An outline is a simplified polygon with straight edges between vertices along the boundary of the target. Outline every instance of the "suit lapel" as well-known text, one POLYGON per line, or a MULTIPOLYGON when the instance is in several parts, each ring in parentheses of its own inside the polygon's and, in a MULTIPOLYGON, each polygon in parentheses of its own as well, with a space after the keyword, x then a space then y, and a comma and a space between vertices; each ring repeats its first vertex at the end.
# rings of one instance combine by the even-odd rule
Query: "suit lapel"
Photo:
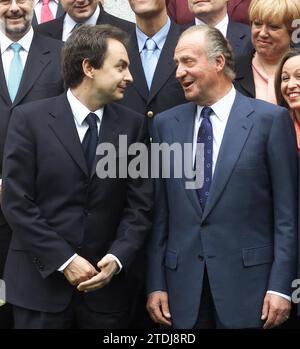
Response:
POLYGON ((239 59, 237 62, 236 67, 237 72, 235 81, 249 96, 255 97, 255 87, 252 69, 252 55, 249 55, 249 57, 243 57, 243 59, 239 59))
POLYGON ((169 78, 171 74, 175 73, 176 67, 173 58, 174 52, 180 32, 179 27, 172 22, 164 45, 161 53, 159 59, 153 78, 153 83, 152 83, 148 99, 148 103, 152 102, 151 101, 159 91, 161 88, 169 78))
MULTIPOLYGON (((98 144, 104 143, 108 143, 113 145, 116 150, 117 155, 118 153, 119 145, 118 138, 119 134, 121 134, 119 126, 119 116, 114 109, 112 105, 106 105, 104 109, 103 115, 100 128, 98 144)), ((103 157, 96 155, 91 174, 91 178, 95 175, 97 162, 103 157)))
POLYGON ((21 101, 30 90, 41 73, 50 62, 50 52, 49 48, 46 48, 43 42, 43 37, 35 33, 29 50, 29 51, 19 88, 15 99, 13 105, 18 105, 21 101), (31 63, 34 62, 34 64, 31 63))
POLYGON ((52 117, 49 123, 49 127, 51 128, 55 135, 73 159, 78 165, 84 173, 88 176, 88 170, 83 150, 78 134, 70 106, 65 93, 57 98, 57 103, 50 112, 52 117))
POLYGON ((213 208, 224 189, 228 181, 246 141, 253 126, 252 120, 247 117, 253 112, 253 108, 242 95, 237 92, 236 98, 231 110, 221 145, 215 169, 212 183, 209 196, 203 213, 202 220, 205 219, 213 208))
POLYGON ((134 76, 133 86, 145 101, 147 101, 149 93, 145 76, 139 51, 136 34, 135 31, 132 35, 130 43, 129 55, 130 65, 130 70, 132 74, 133 78, 134 76))
POLYGON ((62 16, 65 12, 62 7, 60 2, 58 2, 58 5, 56 14, 55 18, 58 18, 62 16))
MULTIPOLYGON (((187 103, 183 106, 185 107, 184 111, 180 110, 180 114, 176 115, 174 119, 178 122, 173 123, 173 142, 179 142, 182 147, 182 152, 185 144, 193 142, 194 125, 196 110, 196 105, 193 103, 187 103)), ((187 181, 193 181, 190 179, 186 178, 183 172, 182 180, 182 184, 187 195, 192 205, 198 214, 201 215, 202 211, 201 205, 200 205, 196 190, 192 189, 186 189, 186 185, 187 181)), ((182 165, 184 165, 184 161, 184 156, 182 156, 182 165)), ((192 153, 190 155, 192 158, 192 153)))
POLYGON ((9 106, 13 105, 12 104, 8 91, 6 80, 3 67, 2 59, 0 59, 0 94, 5 103, 9 106))

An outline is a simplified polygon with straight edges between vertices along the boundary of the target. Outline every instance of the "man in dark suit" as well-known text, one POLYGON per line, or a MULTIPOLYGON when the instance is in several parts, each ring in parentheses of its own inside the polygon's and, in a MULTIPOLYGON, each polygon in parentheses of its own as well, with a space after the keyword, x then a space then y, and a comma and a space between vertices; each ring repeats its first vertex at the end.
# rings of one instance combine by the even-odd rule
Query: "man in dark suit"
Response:
POLYGON ((151 135, 151 126, 153 117, 158 113, 186 101, 181 87, 175 77, 175 65, 173 61, 173 55, 175 46, 182 29, 179 25, 172 23, 167 15, 165 0, 147 0, 142 2, 133 0, 128 1, 136 17, 136 29, 131 38, 129 50, 130 68, 133 78, 133 84, 126 89, 122 104, 147 116, 149 120, 149 129, 151 135), (155 44, 155 48, 153 53, 156 59, 147 60, 145 56, 147 40, 155 44), (149 72, 149 67, 152 72, 149 72))
POLYGON ((69 88, 66 94, 16 108, 12 117, 5 147, 3 195, 3 211, 12 228, 13 234, 5 269, 5 279, 7 287, 7 300, 14 305, 15 328, 69 328, 73 326, 80 328, 127 328, 131 285, 130 275, 136 255, 143 244, 150 227, 152 202, 152 186, 150 178, 133 177, 123 166, 125 160, 129 165, 132 158, 119 144, 119 135, 126 136, 128 144, 149 142, 146 120, 143 116, 112 102, 122 98, 126 85, 133 80, 128 69, 129 62, 125 46, 125 33, 119 29, 108 25, 96 26, 83 26, 74 32, 63 48, 63 73, 66 84, 69 88), (107 176, 99 148, 108 146, 114 151, 109 161, 118 173, 107 176), (95 157, 97 144, 99 157, 95 157))
MULTIPOLYGON (((261 101, 242 96, 233 88, 234 68, 231 48, 218 30, 208 26, 193 26, 183 33, 175 50, 176 74, 190 103, 176 107, 158 115, 153 126, 154 135, 153 142, 183 145, 181 157, 171 157, 171 177, 157 179, 155 187, 155 215, 149 244, 148 281, 148 309, 154 321, 177 328, 270 328, 279 325, 288 319, 291 306, 291 285, 296 273, 297 253, 297 161, 295 134, 289 113, 286 109, 261 101), (172 174, 180 162, 183 153, 184 176, 177 178, 172 174), (195 165, 195 183, 189 183, 193 177, 192 169, 195 165), (189 153, 183 149, 191 145, 189 153)), ((160 169, 164 174, 168 161, 160 162, 160 169)))
MULTIPOLYGON (((57 95, 63 92, 63 83, 60 72, 60 52, 62 46, 60 42, 52 39, 46 38, 33 32, 31 25, 34 1, 32 0, 27 0, 20 2, 0 2, 0 18, 2 23, 0 34, 1 51, 0 68, 0 108, 1 112, 0 125, 0 170, 2 167, 2 159, 4 143, 6 136, 8 123, 12 112, 15 107, 21 104, 31 101, 57 95), (14 47, 20 48, 18 52, 14 53, 14 47), (16 69, 18 73, 16 76, 16 69)), ((4 265, 11 233, 0 209, 0 278, 2 278, 4 265)), ((11 322, 11 317, 9 314, 9 305, 0 307, 0 328, 5 328, 10 326, 11 322)))
POLYGON ((188 0, 190 11, 194 14, 195 18, 195 22, 190 24, 193 25, 206 24, 215 27, 221 31, 224 37, 228 40, 232 47, 235 57, 244 56, 251 53, 252 48, 250 30, 249 26, 232 20, 228 17, 227 10, 227 4, 228 0, 209 0, 204 2, 200 2, 195 0, 188 0))
POLYGON ((61 4, 63 9, 66 13, 62 16, 46 23, 41 24, 35 28, 37 32, 50 37, 64 41, 71 35, 72 31, 80 25, 85 24, 93 25, 100 24, 109 24, 120 28, 128 33, 134 29, 134 24, 130 22, 114 16, 104 11, 102 4, 97 0, 88 0, 84 1, 80 0, 61 0, 61 4))

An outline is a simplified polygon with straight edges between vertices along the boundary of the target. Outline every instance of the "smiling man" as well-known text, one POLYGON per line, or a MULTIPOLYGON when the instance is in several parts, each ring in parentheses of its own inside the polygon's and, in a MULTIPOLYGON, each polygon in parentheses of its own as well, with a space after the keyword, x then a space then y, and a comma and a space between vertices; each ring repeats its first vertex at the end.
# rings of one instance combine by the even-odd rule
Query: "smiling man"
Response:
MULTIPOLYGON (((14 305, 15 328, 101 328, 128 328, 129 310, 132 299, 131 269, 149 231, 152 202, 152 187, 150 179, 134 178, 97 178, 96 165, 100 157, 96 157, 97 144, 109 144, 118 150, 118 135, 127 135, 128 145, 136 142, 149 143, 146 120, 143 116, 113 102, 123 98, 124 88, 133 81, 128 68, 129 62, 125 46, 125 33, 119 29, 108 25, 98 26, 84 26, 73 32, 63 48, 63 72, 65 83, 69 88, 66 94, 16 109, 9 128, 6 145, 3 208, 13 231, 12 242, 8 256, 4 280, 7 286, 7 300, 14 305)), ((129 162, 130 158, 127 154, 122 160, 129 162)))
MULTIPOLYGON (((162 144, 189 143, 193 144, 193 153, 184 155, 194 159, 196 167, 204 168, 204 183, 201 189, 184 189, 185 178, 157 179, 155 189, 155 212, 152 232, 149 243, 148 282, 148 309, 154 321, 175 328, 269 328, 278 326, 287 320, 291 307, 291 284, 296 275, 297 254, 297 159, 295 135, 290 116, 286 109, 259 100, 244 97, 233 88, 234 66, 231 48, 218 29, 203 25, 191 27, 182 34, 176 47, 174 57, 177 67, 176 75, 184 90, 186 98, 191 102, 171 109, 158 115, 154 122, 154 141, 162 144), (204 146, 204 160, 196 156, 197 142, 204 146)), ((162 162, 159 167, 164 174, 166 164, 162 162)))
POLYGON ((128 21, 116 17, 106 12, 99 0, 61 0, 62 9, 67 13, 56 19, 40 25, 35 28, 39 33, 64 41, 71 35, 72 31, 80 25, 85 24, 93 25, 100 24, 109 24, 120 28, 127 32, 131 32, 134 28, 134 24, 128 21))
MULTIPOLYGON (((13 108, 19 105, 31 101, 49 97, 55 96, 63 92, 63 83, 60 72, 60 54, 62 45, 59 41, 44 37, 38 34, 33 32, 31 24, 33 13, 34 0, 0 0, 0 43, 1 47, 0 70, 0 108, 1 112, 0 125, 0 166, 2 166, 2 158, 4 143, 6 136, 7 128, 13 108)), ((0 210, 0 278, 2 278, 3 269, 10 239, 10 230, 0 210)), ((11 320, 9 314, 8 306, 4 305, 0 310, 0 328, 5 328, 10 326, 11 320)))

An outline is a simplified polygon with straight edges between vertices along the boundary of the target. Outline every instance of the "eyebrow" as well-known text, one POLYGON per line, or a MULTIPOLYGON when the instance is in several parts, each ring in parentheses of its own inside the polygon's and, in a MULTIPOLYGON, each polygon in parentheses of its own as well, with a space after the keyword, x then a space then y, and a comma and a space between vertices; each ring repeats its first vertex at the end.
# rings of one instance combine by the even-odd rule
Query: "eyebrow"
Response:
MULTIPOLYGON (((296 73, 300 73, 300 68, 299 68, 295 70, 293 74, 296 73)), ((288 72, 284 70, 282 72, 282 76, 284 74, 288 74, 288 72)))

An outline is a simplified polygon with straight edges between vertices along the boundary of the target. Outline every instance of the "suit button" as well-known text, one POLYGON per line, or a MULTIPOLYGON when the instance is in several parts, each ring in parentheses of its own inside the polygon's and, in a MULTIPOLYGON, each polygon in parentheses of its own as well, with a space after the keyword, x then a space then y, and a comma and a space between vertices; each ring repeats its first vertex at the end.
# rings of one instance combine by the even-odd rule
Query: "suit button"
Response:
POLYGON ((147 117, 150 118, 152 118, 154 115, 153 111, 148 111, 147 113, 147 117))
POLYGON ((44 266, 43 265, 39 265, 39 268, 42 272, 44 270, 44 266))
POLYGON ((202 261, 204 260, 203 256, 199 255, 198 254, 198 258, 201 262, 202 261))

